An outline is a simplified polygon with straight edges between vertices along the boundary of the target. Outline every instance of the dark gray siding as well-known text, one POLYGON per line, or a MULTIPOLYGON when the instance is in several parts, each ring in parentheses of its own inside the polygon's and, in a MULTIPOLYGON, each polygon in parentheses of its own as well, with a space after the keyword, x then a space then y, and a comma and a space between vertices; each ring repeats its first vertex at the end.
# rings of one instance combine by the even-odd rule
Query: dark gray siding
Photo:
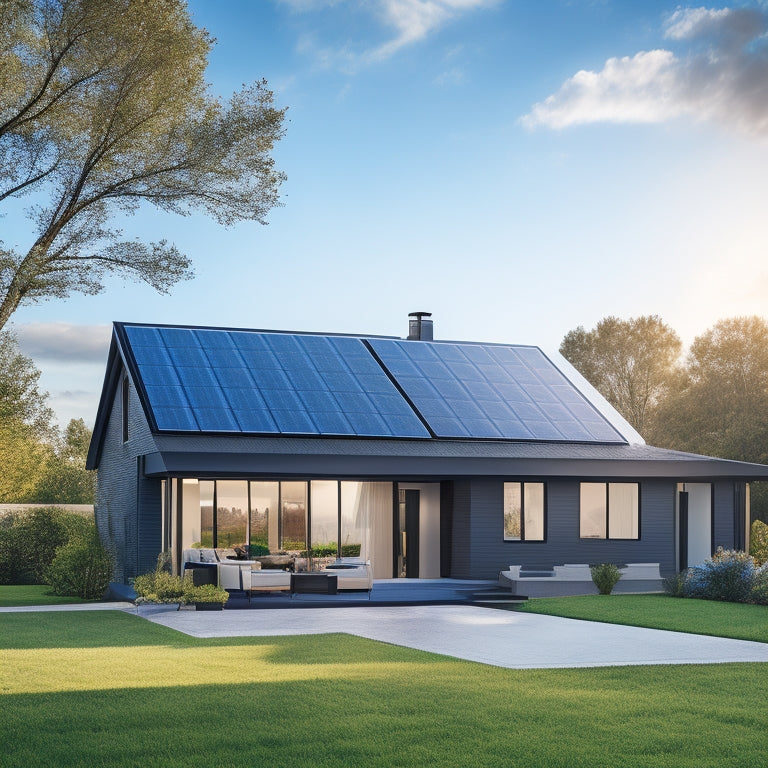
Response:
MULTIPOLYGON (((600 563, 659 562, 664 576, 675 571, 675 483, 667 481, 648 481, 641 483, 640 540, 582 540, 579 535, 579 483, 571 481, 551 481, 547 483, 547 509, 546 540, 542 542, 508 542, 503 540, 503 481, 491 480, 470 482, 471 509, 469 513, 469 535, 461 537, 467 541, 471 562, 460 569, 456 567, 460 550, 454 541, 454 576, 460 578, 493 579, 510 565, 546 567, 568 563, 600 563)), ((454 508, 454 524, 460 515, 454 508)))
POLYGON ((147 572, 155 567, 158 555, 162 547, 162 495, 161 480, 154 478, 146 478, 143 474, 143 457, 139 457, 137 461, 138 478, 137 497, 137 567, 139 573, 147 572))
POLYGON ((733 482, 715 482, 713 486, 713 550, 717 550, 718 546, 724 549, 732 549, 736 546, 734 533, 735 511, 735 491, 733 482))
MULTIPOLYGON (((114 581, 125 583, 130 578, 145 570, 144 564, 151 559, 153 564, 161 546, 159 527, 161 521, 159 509, 160 501, 159 480, 143 481, 157 487, 157 522, 158 530, 154 545, 152 527, 142 524, 142 540, 139 542, 138 490, 140 482, 138 472, 138 457, 155 450, 155 445, 132 382, 131 381, 129 409, 129 440, 124 443, 122 439, 122 417, 121 386, 117 386, 105 432, 103 449, 98 469, 98 480, 95 509, 95 519, 103 542, 111 551, 115 565, 114 581), (154 556, 140 555, 140 551, 154 551, 154 556)), ((148 502, 152 492, 147 484, 142 495, 148 502)), ((155 514, 148 506, 142 518, 155 514)))
POLYGON ((453 491, 453 530, 451 540, 451 577, 456 578, 471 578, 471 537, 472 515, 471 485, 469 481, 455 481, 453 491))

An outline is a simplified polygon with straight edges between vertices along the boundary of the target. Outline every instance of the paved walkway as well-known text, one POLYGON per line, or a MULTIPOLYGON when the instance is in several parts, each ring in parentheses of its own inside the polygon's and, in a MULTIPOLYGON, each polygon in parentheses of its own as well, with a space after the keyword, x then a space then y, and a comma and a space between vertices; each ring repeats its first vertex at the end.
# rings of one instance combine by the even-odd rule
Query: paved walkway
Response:
POLYGON ((197 637, 252 636, 270 636, 343 632, 375 640, 507 668, 539 668, 742 662, 768 662, 768 644, 568 619, 472 606, 443 605, 439 606, 359 607, 319 609, 202 612, 141 608, 141 615, 152 621, 197 637))
POLYGON ((344 632, 379 641, 506 668, 553 668, 672 664, 704 664, 734 662, 768 662, 768 644, 763 643, 583 621, 472 606, 455 605, 387 607, 379 606, 332 608, 274 609, 210 612, 199 612, 163 606, 145 606, 138 610, 130 603, 101 603, 93 604, 0 608, 0 612, 27 611, 125 610, 136 613, 143 618, 196 637, 271 636, 344 632))

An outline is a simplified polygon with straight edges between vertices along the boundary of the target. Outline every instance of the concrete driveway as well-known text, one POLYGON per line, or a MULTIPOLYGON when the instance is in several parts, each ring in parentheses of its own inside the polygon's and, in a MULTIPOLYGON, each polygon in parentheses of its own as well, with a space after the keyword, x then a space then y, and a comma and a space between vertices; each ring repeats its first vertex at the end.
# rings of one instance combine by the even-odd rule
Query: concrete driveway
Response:
POLYGON ((139 616, 196 637, 269 636, 342 632, 384 642, 506 668, 541 668, 673 664, 704 664, 734 662, 768 662, 768 644, 568 619, 479 607, 456 605, 279 609, 208 612, 142 607, 139 616))

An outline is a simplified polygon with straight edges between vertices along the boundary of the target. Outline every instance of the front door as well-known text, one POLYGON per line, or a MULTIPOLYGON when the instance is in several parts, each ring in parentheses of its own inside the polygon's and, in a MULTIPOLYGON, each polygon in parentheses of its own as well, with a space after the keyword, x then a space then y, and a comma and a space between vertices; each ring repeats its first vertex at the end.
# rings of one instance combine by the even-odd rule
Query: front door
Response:
POLYGON ((399 578, 419 578, 419 500, 420 494, 418 490, 405 489, 399 491, 399 501, 395 524, 395 576, 399 578))

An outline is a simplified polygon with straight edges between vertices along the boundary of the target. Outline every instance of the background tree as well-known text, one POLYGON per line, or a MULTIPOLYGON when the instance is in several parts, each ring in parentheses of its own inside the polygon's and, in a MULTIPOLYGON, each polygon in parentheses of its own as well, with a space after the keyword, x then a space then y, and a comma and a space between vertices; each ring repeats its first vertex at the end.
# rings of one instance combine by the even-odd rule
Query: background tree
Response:
POLYGON ((665 404, 658 414, 664 427, 661 444, 678 449, 742 461, 768 463, 768 323, 759 317, 743 317, 722 320, 694 340, 687 358, 682 387, 679 393, 665 404))
POLYGON ((566 334, 560 346, 560 352, 619 412, 640 434, 645 435, 652 427, 655 410, 675 385, 682 345, 678 335, 655 314, 624 320, 611 316, 604 318, 589 332, 580 326, 566 334))
POLYGON ((268 209, 278 204, 278 188, 284 176, 275 170, 270 151, 281 136, 284 111, 273 108, 273 96, 263 80, 245 87, 225 103, 211 95, 203 77, 212 42, 205 30, 192 25, 184 0, 0 0, 0 204, 33 192, 35 205, 29 211, 34 233, 29 243, 19 249, 0 242, 0 330, 20 305, 77 292, 100 293, 104 274, 111 271, 144 281, 162 292, 191 273, 189 259, 166 241, 147 243, 126 238, 107 223, 117 214, 131 214, 143 201, 182 216, 199 210, 227 226, 243 219, 263 222, 268 209))
POLYGON ((82 419, 72 419, 61 435, 54 423, 54 415, 47 403, 48 394, 39 388, 40 373, 32 360, 20 353, 15 336, 7 329, 0 332, 0 503, 93 503, 95 474, 85 470, 85 461, 92 432, 82 419))
POLYGON ((62 436, 57 439, 45 468, 33 492, 35 501, 41 503, 94 504, 96 473, 85 469, 86 459, 92 432, 86 425, 83 419, 71 419, 62 436))
POLYGON ((32 360, 21 354, 14 336, 9 330, 0 331, 0 501, 10 503, 31 500, 50 456, 50 448, 48 443, 56 433, 52 425, 53 413, 47 404, 47 393, 41 391, 38 385, 40 374, 32 360))

